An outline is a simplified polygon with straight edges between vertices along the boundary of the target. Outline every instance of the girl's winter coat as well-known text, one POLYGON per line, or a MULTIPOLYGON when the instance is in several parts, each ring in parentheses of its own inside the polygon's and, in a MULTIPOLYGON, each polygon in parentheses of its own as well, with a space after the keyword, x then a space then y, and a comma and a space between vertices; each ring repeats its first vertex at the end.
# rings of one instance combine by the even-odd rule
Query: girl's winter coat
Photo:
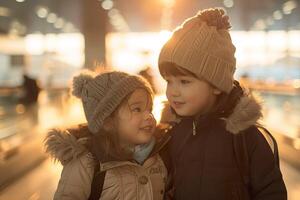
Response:
POLYGON ((77 132, 75 136, 72 131, 64 131, 54 130, 48 134, 46 141, 46 146, 47 150, 52 156, 63 164, 63 169, 56 193, 55 192, 54 200, 84 200, 88 199, 90 195, 95 165, 100 159, 100 171, 106 171, 105 177, 103 185, 101 199, 108 200, 130 200, 134 199, 149 200, 162 200, 164 196, 167 179, 167 169, 159 153, 165 147, 170 137, 163 137, 156 143, 152 152, 146 161, 141 165, 133 161, 121 161, 108 156, 103 156, 104 152, 98 152, 99 157, 95 158, 95 154, 91 154, 87 147, 91 137, 77 132))

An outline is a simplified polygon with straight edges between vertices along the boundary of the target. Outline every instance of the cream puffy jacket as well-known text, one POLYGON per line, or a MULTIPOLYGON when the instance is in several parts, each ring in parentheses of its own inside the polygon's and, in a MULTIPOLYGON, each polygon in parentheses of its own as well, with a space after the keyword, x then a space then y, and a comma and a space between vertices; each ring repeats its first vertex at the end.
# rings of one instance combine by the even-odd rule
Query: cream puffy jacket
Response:
MULTIPOLYGON (((135 199, 148 200, 162 200, 164 197, 167 179, 167 170, 159 154, 153 154, 141 165, 134 162, 126 161, 111 161, 100 163, 100 171, 106 171, 104 182, 102 190, 101 200, 131 200, 135 199)), ((97 161, 96 161, 91 153, 85 148, 85 144, 88 139, 84 137, 80 138, 75 137, 67 131, 52 130, 47 136, 45 141, 47 152, 51 154, 55 159, 60 161, 63 165, 63 169, 54 198, 56 200, 87 200, 90 195, 95 165, 97 161)))

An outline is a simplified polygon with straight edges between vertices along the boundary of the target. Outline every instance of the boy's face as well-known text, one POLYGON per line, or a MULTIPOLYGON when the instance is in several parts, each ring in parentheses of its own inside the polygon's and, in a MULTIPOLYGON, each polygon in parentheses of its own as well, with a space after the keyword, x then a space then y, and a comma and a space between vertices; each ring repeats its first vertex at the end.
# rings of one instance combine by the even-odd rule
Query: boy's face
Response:
POLYGON ((167 82, 167 89, 166 94, 169 102, 171 106, 179 116, 193 116, 199 114, 204 114, 210 111, 216 100, 217 95, 221 93, 219 90, 213 87, 205 81, 196 78, 192 76, 185 75, 175 76, 170 75, 165 77, 165 79, 167 82))
POLYGON ((156 124, 155 119, 152 114, 152 100, 149 94, 145 90, 141 89, 136 89, 130 96, 128 100, 128 105, 127 103, 121 107, 118 113, 118 127, 117 125, 119 136, 122 142, 128 144, 135 145, 147 143, 150 141, 153 136, 156 124))

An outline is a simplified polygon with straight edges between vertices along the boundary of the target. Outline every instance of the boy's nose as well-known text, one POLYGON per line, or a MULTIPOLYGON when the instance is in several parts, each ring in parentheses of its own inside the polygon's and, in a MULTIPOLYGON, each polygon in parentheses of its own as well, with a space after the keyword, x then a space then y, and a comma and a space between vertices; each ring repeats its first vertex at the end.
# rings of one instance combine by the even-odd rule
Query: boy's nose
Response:
POLYGON ((178 97, 180 94, 179 90, 175 87, 174 86, 171 90, 170 88, 170 93, 172 97, 178 97))

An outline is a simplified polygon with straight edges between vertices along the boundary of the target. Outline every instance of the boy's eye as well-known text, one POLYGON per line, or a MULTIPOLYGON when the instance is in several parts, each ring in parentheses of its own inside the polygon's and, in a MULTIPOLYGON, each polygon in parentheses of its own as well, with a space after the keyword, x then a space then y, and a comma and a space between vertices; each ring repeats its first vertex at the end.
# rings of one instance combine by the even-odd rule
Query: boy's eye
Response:
POLYGON ((192 81, 185 80, 181 80, 181 83, 184 84, 188 84, 192 81))

